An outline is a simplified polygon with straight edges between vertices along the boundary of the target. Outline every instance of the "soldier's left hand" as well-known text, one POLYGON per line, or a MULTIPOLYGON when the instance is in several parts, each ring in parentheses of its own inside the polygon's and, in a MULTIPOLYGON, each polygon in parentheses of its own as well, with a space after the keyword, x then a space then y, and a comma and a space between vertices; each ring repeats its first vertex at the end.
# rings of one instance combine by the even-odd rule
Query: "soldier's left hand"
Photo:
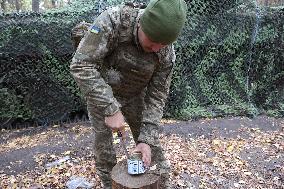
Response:
POLYGON ((146 167, 150 167, 151 161, 151 149, 149 145, 145 143, 139 143, 136 147, 133 152, 141 152, 142 156, 142 161, 144 162, 144 166, 146 167))

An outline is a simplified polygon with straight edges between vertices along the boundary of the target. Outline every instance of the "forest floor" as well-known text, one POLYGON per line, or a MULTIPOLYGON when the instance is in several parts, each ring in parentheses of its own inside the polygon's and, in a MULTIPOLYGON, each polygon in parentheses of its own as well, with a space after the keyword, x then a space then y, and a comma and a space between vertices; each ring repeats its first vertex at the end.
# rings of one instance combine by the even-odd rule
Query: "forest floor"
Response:
MULTIPOLYGON (((161 142, 171 163, 172 169, 171 173, 172 188, 183 189, 212 188, 216 189, 235 188, 259 188, 284 189, 284 118, 278 119, 260 116, 252 119, 245 117, 234 117, 198 120, 185 122, 186 121, 163 120, 161 124, 163 128, 163 132, 160 137, 161 142)), ((92 188, 103 188, 97 175, 92 150, 94 135, 93 129, 88 122, 80 122, 71 124, 13 130, 0 130, 0 188, 27 188, 31 189, 48 188, 69 188, 71 183, 81 179, 87 185, 92 185, 92 188)), ((114 134, 114 143, 118 160, 126 158, 117 138, 114 134)), ((133 142, 129 136, 128 141, 129 150, 134 148, 133 142)))

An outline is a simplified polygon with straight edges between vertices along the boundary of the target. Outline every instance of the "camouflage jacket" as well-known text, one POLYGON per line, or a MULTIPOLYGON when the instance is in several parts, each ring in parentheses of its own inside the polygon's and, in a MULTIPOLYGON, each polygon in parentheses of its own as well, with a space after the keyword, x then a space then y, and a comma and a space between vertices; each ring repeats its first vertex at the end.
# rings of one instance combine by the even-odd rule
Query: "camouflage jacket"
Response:
POLYGON ((157 137, 152 135, 158 133, 159 129, 158 125, 162 116, 166 98, 167 98, 169 89, 173 66, 175 59, 175 55, 172 44, 155 53, 150 53, 144 52, 139 43, 137 33, 139 18, 144 10, 138 9, 128 6, 119 6, 108 9, 98 16, 80 43, 70 65, 71 72, 82 92, 85 96, 89 106, 93 106, 102 110, 105 116, 110 116, 120 110, 121 105, 118 99, 121 98, 129 99, 138 95, 143 91, 145 92, 142 125, 139 141, 144 142, 149 144, 153 144, 153 138, 157 137))

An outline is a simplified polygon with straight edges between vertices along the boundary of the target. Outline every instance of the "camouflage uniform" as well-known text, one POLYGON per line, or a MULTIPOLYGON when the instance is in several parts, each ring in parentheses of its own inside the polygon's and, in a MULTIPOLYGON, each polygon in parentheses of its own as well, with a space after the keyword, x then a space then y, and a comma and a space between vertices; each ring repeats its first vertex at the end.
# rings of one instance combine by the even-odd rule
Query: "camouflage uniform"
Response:
POLYGON ((144 52, 138 41, 137 28, 138 20, 144 10, 135 8, 128 6, 119 6, 107 10, 100 15, 95 21, 92 27, 94 31, 89 30, 80 43, 71 63, 71 72, 82 92, 86 98, 89 115, 91 122, 95 129, 95 157, 98 173, 106 188, 111 188, 110 176, 110 172, 116 163, 116 156, 112 144, 112 131, 105 125, 104 120, 105 116, 110 116, 121 110, 127 121, 131 129, 135 142, 143 142, 150 145, 152 152, 152 157, 154 162, 161 162, 160 168, 168 173, 169 166, 166 162, 163 152, 158 139, 160 131, 159 123, 163 113, 163 109, 169 88, 175 56, 172 44, 155 53, 144 52))

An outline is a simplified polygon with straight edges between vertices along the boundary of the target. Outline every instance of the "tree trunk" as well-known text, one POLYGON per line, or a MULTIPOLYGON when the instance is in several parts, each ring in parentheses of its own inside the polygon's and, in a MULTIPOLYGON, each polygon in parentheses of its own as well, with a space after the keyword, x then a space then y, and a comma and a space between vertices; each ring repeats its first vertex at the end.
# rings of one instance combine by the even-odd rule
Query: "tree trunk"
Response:
POLYGON ((20 0, 15 0, 15 3, 16 11, 19 12, 21 7, 20 6, 20 0))
POLYGON ((146 173, 139 175, 129 175, 127 171, 127 165, 126 161, 122 161, 117 163, 113 169, 111 173, 112 181, 112 188, 115 189, 160 189, 160 178, 159 173, 158 175, 156 171, 146 171, 146 173))
POLYGON ((1 9, 0 7, 1 10, 0 11, 4 13, 6 10, 6 0, 2 0, 1 3, 1 9))
POLYGON ((56 0, 51 0, 52 6, 52 8, 56 8, 56 0))
POLYGON ((39 6, 40 0, 32 0, 32 11, 37 12, 39 12, 39 6))

